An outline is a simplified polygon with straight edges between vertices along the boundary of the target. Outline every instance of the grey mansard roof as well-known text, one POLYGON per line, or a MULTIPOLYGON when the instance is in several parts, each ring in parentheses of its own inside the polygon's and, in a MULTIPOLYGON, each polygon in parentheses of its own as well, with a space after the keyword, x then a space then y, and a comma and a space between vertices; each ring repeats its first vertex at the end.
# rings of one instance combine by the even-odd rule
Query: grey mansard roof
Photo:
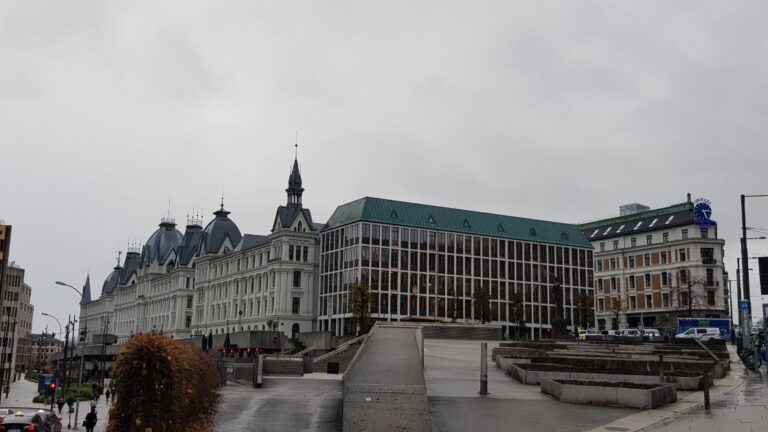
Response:
POLYGON ((270 238, 268 236, 260 235, 245 234, 243 237, 241 242, 235 247, 234 251, 244 251, 270 242, 270 238))
POLYGON ((281 227, 286 228, 290 227, 295 221, 297 217, 302 213, 308 225, 307 228, 311 231, 315 231, 318 229, 312 220, 312 216, 310 210, 299 206, 281 206, 277 208, 276 218, 276 222, 279 222, 281 227))
POLYGON ((194 224, 190 224, 186 228, 183 238, 182 244, 177 251, 177 256, 179 261, 178 265, 189 265, 193 258, 198 255, 202 249, 204 234, 201 226, 194 224))
POLYGON ((145 244, 143 248, 140 262, 141 266, 147 266, 153 263, 163 264, 170 254, 182 243, 183 237, 180 231, 175 228, 176 224, 165 219, 159 226, 159 227, 150 237, 145 244))
MULTIPOLYGON (((643 212, 596 221, 580 225, 580 229, 589 241, 596 241, 629 235, 648 233, 696 223, 694 216, 693 206, 692 202, 684 202, 675 205, 643 212)), ((717 224, 712 220, 712 226, 717 224)))
POLYGON ((222 208, 213 213, 216 216, 206 227, 204 231, 203 243, 203 252, 217 254, 226 240, 228 238, 233 248, 239 244, 242 239, 242 235, 238 227, 228 216, 231 212, 225 211, 222 204, 222 208))
POLYGON ((101 296, 113 293, 114 291, 120 283, 120 276, 122 267, 116 265, 113 270, 104 281, 102 288, 101 296))
POLYGON ((138 273, 138 270, 140 262, 140 256, 138 252, 131 252, 133 251, 127 253, 122 270, 120 272, 120 278, 119 285, 126 285, 134 275, 138 273))

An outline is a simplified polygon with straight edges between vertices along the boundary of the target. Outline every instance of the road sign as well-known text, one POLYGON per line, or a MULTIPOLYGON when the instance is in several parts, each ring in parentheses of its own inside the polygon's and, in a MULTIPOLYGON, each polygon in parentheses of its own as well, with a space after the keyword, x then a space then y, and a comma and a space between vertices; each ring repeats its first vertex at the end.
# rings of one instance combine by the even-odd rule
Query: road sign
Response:
POLYGON ((739 304, 740 311, 741 310, 749 310, 749 301, 747 300, 741 300, 739 304))

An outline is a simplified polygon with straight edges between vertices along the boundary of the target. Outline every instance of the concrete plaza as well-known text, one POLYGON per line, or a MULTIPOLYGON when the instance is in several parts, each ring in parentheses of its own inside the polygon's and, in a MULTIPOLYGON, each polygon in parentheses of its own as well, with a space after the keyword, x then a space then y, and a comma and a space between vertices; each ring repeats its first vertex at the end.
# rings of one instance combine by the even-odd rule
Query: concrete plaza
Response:
POLYGON ((425 344, 425 362, 424 371, 428 392, 433 431, 458 431, 481 430, 506 431, 516 430, 557 432, 582 431, 591 429, 637 412, 633 409, 590 406, 561 403, 541 393, 539 387, 521 384, 499 370, 490 360, 490 350, 499 342, 489 342, 488 388, 489 396, 478 395, 480 384, 480 341, 471 341, 426 339, 425 344))

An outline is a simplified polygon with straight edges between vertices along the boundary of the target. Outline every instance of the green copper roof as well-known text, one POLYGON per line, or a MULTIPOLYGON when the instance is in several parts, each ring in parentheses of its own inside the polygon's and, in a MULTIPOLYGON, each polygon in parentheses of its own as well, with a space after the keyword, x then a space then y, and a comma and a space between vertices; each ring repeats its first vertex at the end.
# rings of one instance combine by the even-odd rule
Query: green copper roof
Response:
POLYGON ((671 206, 628 215, 604 219, 579 225, 580 229, 587 229, 601 227, 603 226, 634 221, 647 218, 656 217, 689 211, 693 212, 693 204, 690 202, 684 202, 671 206))
POLYGON ((486 213, 450 208, 396 201, 369 197, 365 197, 337 207, 325 226, 324 231, 359 221, 364 221, 433 230, 439 230, 478 235, 586 248, 593 248, 576 225, 486 213))

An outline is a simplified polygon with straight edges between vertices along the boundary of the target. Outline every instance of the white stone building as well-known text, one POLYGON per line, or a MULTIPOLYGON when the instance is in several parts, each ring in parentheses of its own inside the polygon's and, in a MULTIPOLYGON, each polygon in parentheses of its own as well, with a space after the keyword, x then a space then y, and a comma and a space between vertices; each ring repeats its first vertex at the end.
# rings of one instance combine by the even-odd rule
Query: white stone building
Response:
POLYGON ((223 204, 205 228, 199 218, 189 218, 183 235, 176 227, 175 221, 169 217, 164 218, 142 248, 130 248, 122 265, 118 264, 104 282, 100 297, 92 301, 89 278, 83 289, 82 319, 87 325, 88 341, 93 341, 93 334, 116 334, 119 343, 125 342, 131 335, 144 332, 161 332, 175 338, 186 338, 198 334, 219 334, 244 330, 281 330, 290 338, 296 333, 314 330, 316 311, 316 295, 318 283, 319 231, 323 225, 314 223, 310 211, 302 205, 303 188, 297 159, 289 177, 286 206, 279 206, 269 235, 242 234, 223 204))

